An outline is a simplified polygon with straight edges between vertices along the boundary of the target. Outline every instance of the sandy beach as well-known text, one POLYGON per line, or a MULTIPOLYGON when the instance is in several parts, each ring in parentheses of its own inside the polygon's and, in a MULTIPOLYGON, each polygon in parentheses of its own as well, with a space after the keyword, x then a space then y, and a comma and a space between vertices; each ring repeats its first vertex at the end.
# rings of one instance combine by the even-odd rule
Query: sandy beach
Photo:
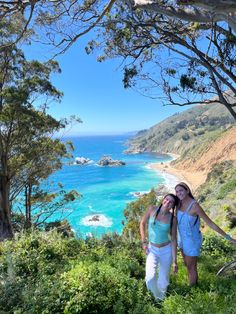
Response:
MULTIPOLYGON (((181 170, 176 168, 171 165, 171 161, 163 163, 154 163, 149 165, 151 169, 155 170, 161 173, 164 177, 166 181, 166 185, 170 188, 174 190, 174 187, 178 182, 183 181, 187 183, 190 187, 192 191, 195 191, 200 185, 204 183, 206 178, 206 174, 202 172, 191 171, 181 170)), ((173 156, 175 158, 179 156, 173 156)))

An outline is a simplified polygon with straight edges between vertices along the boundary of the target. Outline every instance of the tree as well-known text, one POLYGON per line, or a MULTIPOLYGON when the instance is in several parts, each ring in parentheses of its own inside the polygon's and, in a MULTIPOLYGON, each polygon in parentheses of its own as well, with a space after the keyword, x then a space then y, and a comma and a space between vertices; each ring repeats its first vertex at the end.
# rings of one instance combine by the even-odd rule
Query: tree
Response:
MULTIPOLYGON (((100 0, 94 1, 80 1, 76 0, 72 2, 71 1, 53 0, 23 0, 18 0, 12 1, 4 0, 0 2, 0 18, 10 17, 14 14, 20 14, 26 16, 25 30, 31 21, 33 16, 43 12, 47 14, 43 18, 48 17, 51 21, 55 21, 59 17, 71 16, 74 21, 87 23, 86 32, 101 21, 104 15, 109 12, 116 1, 112 0, 104 2, 100 0), (50 11, 51 18, 47 15, 50 11)), ((235 21, 236 11, 236 4, 234 0, 178 0, 174 1, 168 0, 131 0, 126 2, 131 7, 140 8, 171 17, 191 22, 210 23, 223 21, 229 24, 230 27, 236 31, 236 25, 235 21)))
POLYGON ((135 86, 141 92, 153 97, 149 92, 155 89, 164 91, 164 103, 180 105, 211 102, 207 99, 214 97, 229 110, 230 114, 236 119, 234 98, 236 94, 235 83, 235 55, 236 31, 235 22, 236 8, 235 1, 214 0, 145 0, 127 1, 117 0, 103 1, 99 0, 91 1, 64 1, 56 0, 30 1, 24 0, 23 7, 18 5, 18 1, 7 5, 8 17, 13 13, 22 14, 26 20, 33 16, 28 25, 33 24, 34 31, 38 34, 37 27, 40 26, 40 33, 45 35, 41 40, 56 47, 55 55, 65 52, 79 38, 95 28, 98 32, 99 39, 88 44, 87 51, 92 51, 95 47, 104 48, 104 54, 99 58, 99 62, 106 58, 121 57, 125 58, 124 77, 125 87, 135 86), (148 81, 152 85, 138 86, 138 76, 146 85, 148 81), (154 76, 149 69, 155 65, 154 76))
POLYGON ((143 0, 134 0, 135 6, 136 8, 140 8, 170 17, 180 19, 189 22, 207 23, 210 25, 213 23, 222 21, 228 23, 231 28, 236 32, 236 24, 235 20, 236 14, 236 5, 235 1, 216 0, 183 0, 171 1, 161 0, 157 1, 143 0))
POLYGON ((25 185, 24 190, 20 197, 17 197, 12 218, 13 226, 13 231, 18 231, 35 228, 38 229, 45 229, 51 226, 51 227, 59 225, 61 221, 62 223, 69 216, 71 212, 68 208, 69 204, 74 201, 81 197, 81 196, 76 190, 72 190, 68 192, 64 190, 62 184, 58 184, 58 186, 53 186, 54 190, 50 192, 51 187, 52 189, 52 184, 44 186, 44 188, 40 187, 41 181, 34 184, 30 181, 25 185), (51 217, 54 221, 49 222, 51 217))
POLYGON ((209 25, 198 24, 186 22, 179 19, 174 19, 164 15, 142 10, 131 11, 129 6, 118 1, 104 21, 97 39, 90 42, 87 48, 88 53, 97 49, 104 50, 98 60, 102 61, 108 58, 123 57, 124 73, 124 86, 137 88, 142 93, 151 97, 163 98, 163 102, 180 106, 203 103, 213 103, 218 101, 225 106, 232 116, 236 119, 236 114, 234 108, 236 104, 235 100, 236 92, 235 84, 236 80, 236 69, 235 54, 236 38, 227 25, 214 23, 209 30, 209 25), (155 95, 155 91, 164 91, 164 95, 155 95))
POLYGON ((49 61, 45 63, 41 63, 37 61, 27 61, 22 51, 12 45, 5 48, 0 56, 0 170, 0 239, 8 238, 13 236, 11 213, 12 215, 12 201, 25 189, 27 217, 30 224, 30 208, 31 192, 34 185, 38 185, 40 181, 46 178, 53 172, 62 166, 61 158, 70 157, 67 145, 58 140, 51 137, 61 129, 65 128, 69 121, 65 120, 58 121, 51 116, 47 114, 47 110, 49 101, 59 101, 62 95, 50 82, 50 77, 51 73, 60 71, 58 64, 54 61, 49 61))

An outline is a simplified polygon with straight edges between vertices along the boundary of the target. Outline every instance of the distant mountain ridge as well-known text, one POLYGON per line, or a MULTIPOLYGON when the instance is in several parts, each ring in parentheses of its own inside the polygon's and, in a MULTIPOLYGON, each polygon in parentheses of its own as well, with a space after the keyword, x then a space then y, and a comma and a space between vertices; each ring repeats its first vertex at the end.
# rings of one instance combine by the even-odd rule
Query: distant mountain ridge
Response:
POLYGON ((171 116, 155 125, 149 129, 138 132, 137 135, 128 142, 129 146, 127 152, 130 153, 152 152, 163 153, 173 153, 181 155, 185 155, 199 144, 208 143, 215 140, 223 132, 230 127, 234 125, 234 120, 225 108, 220 104, 216 103, 214 104, 209 104, 196 106, 183 112, 171 116))

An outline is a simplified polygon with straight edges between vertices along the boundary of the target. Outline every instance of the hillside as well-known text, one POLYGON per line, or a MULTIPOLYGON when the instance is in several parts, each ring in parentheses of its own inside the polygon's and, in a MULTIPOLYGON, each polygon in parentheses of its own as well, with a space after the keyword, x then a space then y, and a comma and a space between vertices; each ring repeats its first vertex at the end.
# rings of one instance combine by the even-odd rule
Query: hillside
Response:
POLYGON ((200 105, 187 110, 182 113, 176 114, 166 119, 147 130, 140 131, 129 143, 129 149, 125 152, 130 153, 151 152, 164 153, 172 153, 184 156, 192 149, 200 144, 209 143, 213 141, 220 136, 223 131, 233 125, 234 121, 228 112, 222 105, 216 103, 209 105, 200 105))
MULTIPOLYGON (((236 126, 234 122, 222 105, 216 104, 214 105, 198 106, 182 113, 171 117, 154 126, 148 130, 140 132, 130 143, 129 152, 154 152, 178 154, 178 158, 168 163, 160 164, 153 164, 152 168, 175 175, 181 180, 188 182, 196 197, 200 202, 202 207, 208 212, 209 216, 225 230, 228 230, 232 235, 236 235, 236 210, 235 196, 236 194, 236 126)), ((209 232, 209 228, 205 229, 209 232)))
POLYGON ((228 112, 222 105, 216 103, 209 105, 200 105, 193 108, 189 109, 182 113, 174 115, 155 125, 149 129, 139 132, 136 137, 129 142, 129 149, 125 152, 130 153, 152 152, 177 154, 178 158, 170 163, 165 165, 157 164, 152 167, 162 171, 166 171, 174 174, 186 181, 189 182, 193 190, 197 188, 206 181, 207 175, 215 164, 228 160, 236 162, 236 127, 233 119, 228 112))
POLYGON ((227 160, 231 160, 236 161, 236 126, 232 126, 225 130, 222 130, 212 138, 209 136, 208 141, 204 141, 193 147, 187 152, 171 164, 176 168, 183 169, 188 169, 194 171, 201 171, 207 173, 211 170, 213 165, 220 162, 227 160))

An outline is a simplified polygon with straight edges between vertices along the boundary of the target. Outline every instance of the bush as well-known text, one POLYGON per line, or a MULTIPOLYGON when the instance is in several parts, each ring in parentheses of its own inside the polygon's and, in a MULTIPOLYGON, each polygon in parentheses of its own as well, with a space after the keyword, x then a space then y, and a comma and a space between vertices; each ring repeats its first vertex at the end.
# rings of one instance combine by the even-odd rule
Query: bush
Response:
POLYGON ((190 137, 188 133, 184 134, 183 133, 182 138, 185 142, 186 141, 190 139, 190 137))
POLYGON ((199 284, 197 288, 190 288, 187 283, 187 273, 181 257, 179 255, 179 273, 171 276, 171 281, 166 299, 162 303, 155 304, 151 295, 147 290, 144 283, 145 261, 145 255, 138 243, 130 243, 118 235, 104 236, 101 240, 92 238, 87 241, 80 239, 64 239, 55 232, 43 233, 36 232, 22 235, 17 240, 0 243, 0 295, 0 313, 9 314, 45 314, 122 313, 137 314, 144 313, 153 314, 160 313, 164 314, 181 313, 234 313, 234 301, 236 297, 236 283, 233 279, 217 277, 216 273, 226 259, 231 259, 234 254, 234 246, 219 237, 205 237, 202 254, 199 259, 199 284))
POLYGON ((2 244, 2 251, 3 255, 1 258, 1 262, 4 270, 14 272, 15 276, 27 277, 32 276, 33 277, 40 273, 41 274, 53 274, 64 269, 68 263, 68 257, 75 258, 81 252, 81 242, 72 238, 68 240, 63 239, 57 232, 43 233, 45 232, 34 232, 32 233, 28 232, 23 234, 15 241, 9 241, 2 244))
POLYGON ((203 241, 202 250, 202 254, 205 255, 228 257, 231 257, 235 249, 232 244, 228 241, 219 236, 205 236, 203 241))
POLYGON ((62 289, 61 293, 63 296, 63 302, 65 302, 65 307, 64 314, 75 313, 128 313, 131 308, 135 308, 139 302, 143 299, 143 292, 142 285, 139 284, 138 281, 121 272, 115 268, 105 263, 80 263, 69 272, 65 273, 62 277, 62 289))
POLYGON ((234 190, 236 190, 236 179, 234 179, 230 181, 225 184, 221 187, 217 196, 217 199, 222 199, 230 192, 234 190))

